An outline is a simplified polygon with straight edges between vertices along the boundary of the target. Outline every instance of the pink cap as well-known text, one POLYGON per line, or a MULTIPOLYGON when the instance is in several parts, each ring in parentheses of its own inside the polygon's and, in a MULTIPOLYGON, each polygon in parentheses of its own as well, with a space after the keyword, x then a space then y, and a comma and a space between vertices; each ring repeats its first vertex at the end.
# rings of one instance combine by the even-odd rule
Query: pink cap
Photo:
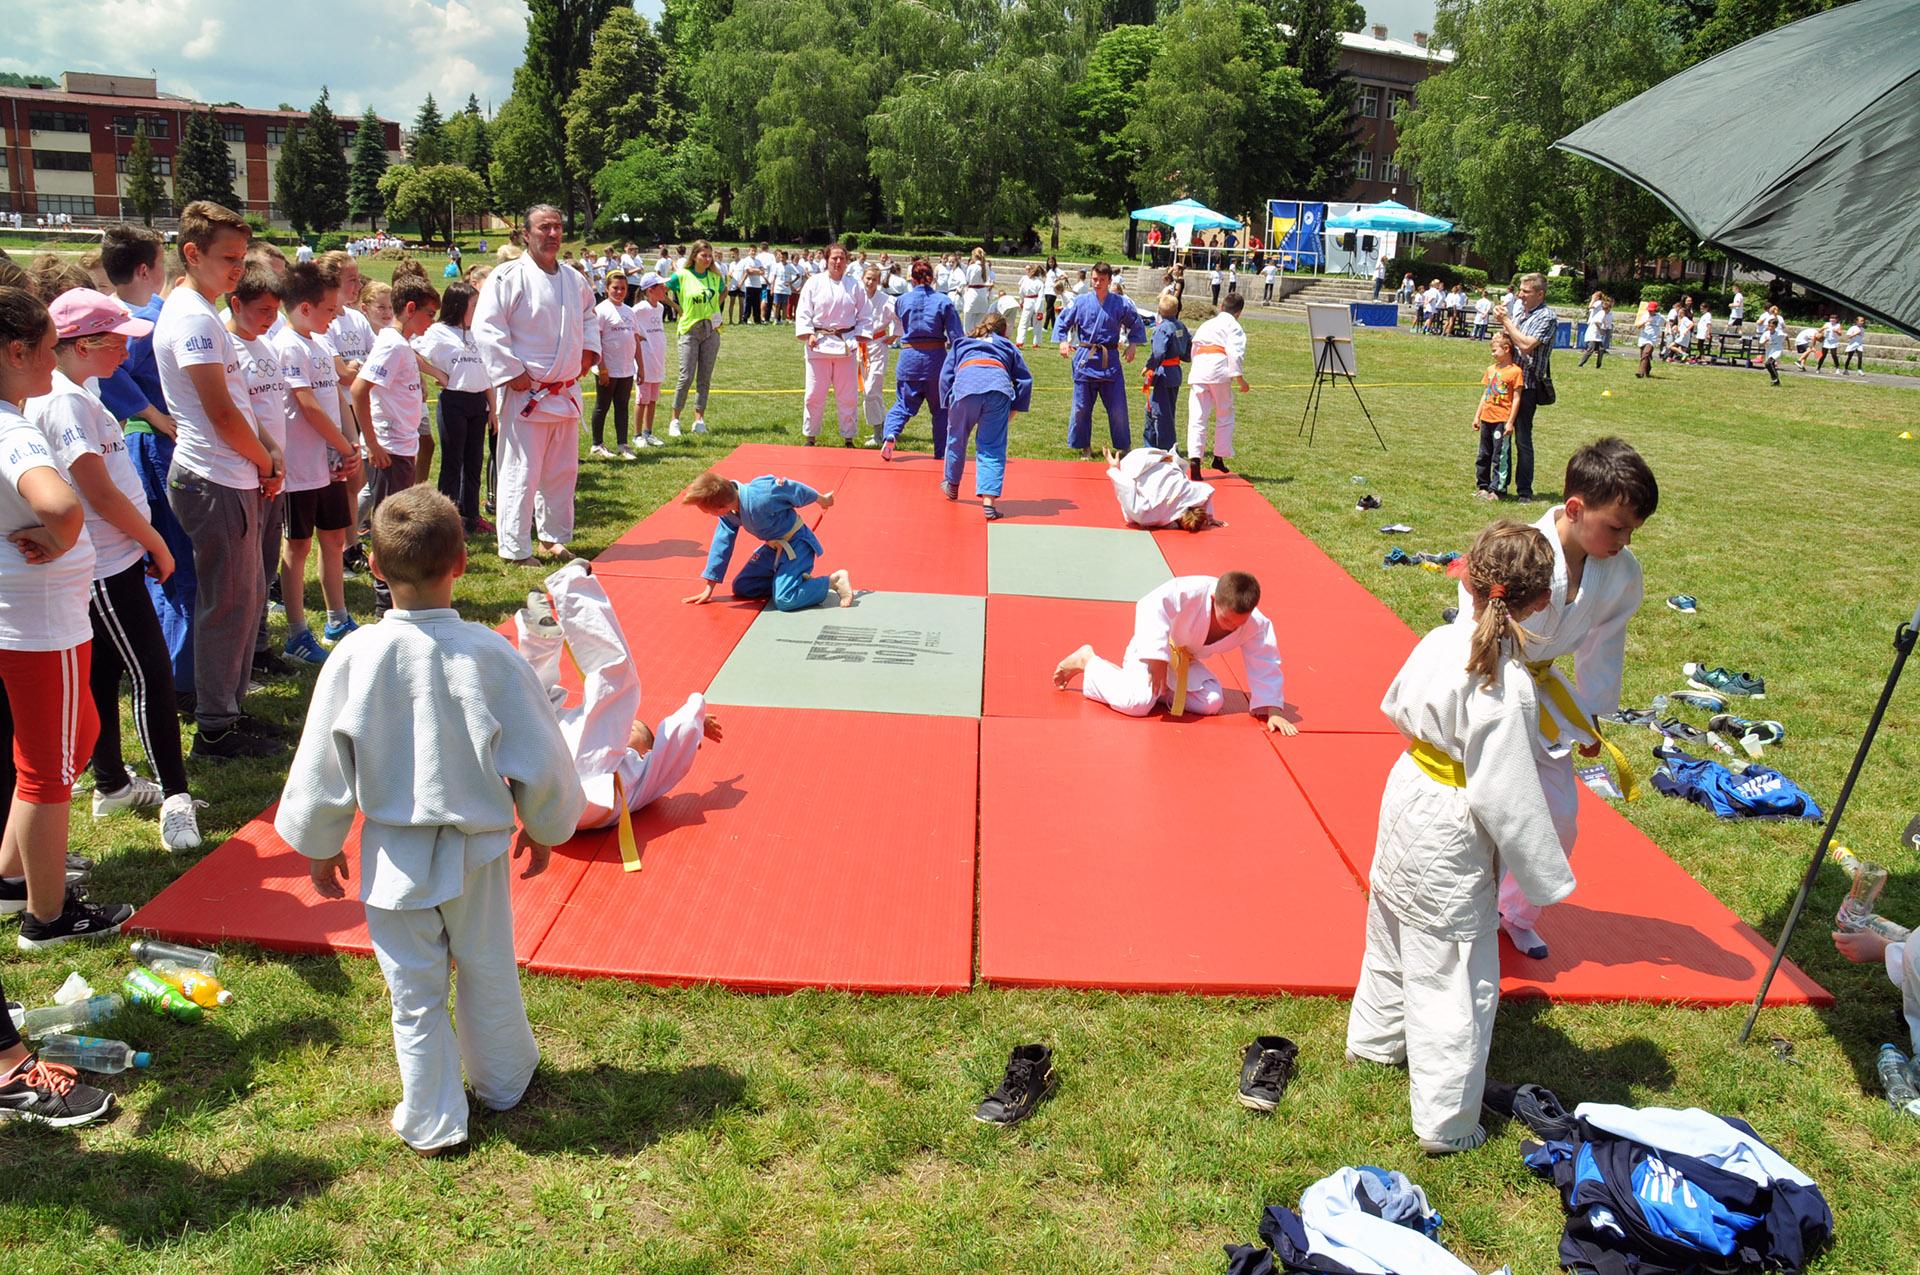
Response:
POLYGON ((115 333, 130 337, 141 337, 151 334, 154 325, 149 321, 133 317, 118 301, 92 289, 71 289, 55 299, 48 308, 60 340, 65 340, 115 333))

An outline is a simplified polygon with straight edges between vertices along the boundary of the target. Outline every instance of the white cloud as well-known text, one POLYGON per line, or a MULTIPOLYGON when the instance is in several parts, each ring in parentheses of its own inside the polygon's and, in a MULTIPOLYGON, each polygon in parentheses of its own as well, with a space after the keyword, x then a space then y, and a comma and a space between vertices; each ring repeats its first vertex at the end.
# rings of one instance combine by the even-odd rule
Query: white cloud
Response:
POLYGON ((216 57, 226 46, 224 23, 216 20, 203 20, 197 35, 183 46, 182 53, 186 58, 198 61, 216 57))

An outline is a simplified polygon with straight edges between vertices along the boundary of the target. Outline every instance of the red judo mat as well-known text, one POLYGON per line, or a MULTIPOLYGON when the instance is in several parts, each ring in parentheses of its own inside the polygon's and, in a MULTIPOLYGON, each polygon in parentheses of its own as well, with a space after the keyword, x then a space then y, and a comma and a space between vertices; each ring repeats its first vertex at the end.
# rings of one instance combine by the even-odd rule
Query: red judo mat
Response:
MULTIPOLYGON (((1294 738, 1270 737, 1249 715, 1239 656, 1210 662, 1228 697, 1218 718, 1124 717, 1050 682, 1057 661, 1084 641, 1117 662, 1132 630, 1132 603, 1037 596, 988 595, 981 718, 722 706, 725 739, 705 747, 684 783, 636 818, 643 870, 624 872, 613 833, 593 830, 558 848, 544 876, 514 882, 516 954, 534 971, 771 992, 803 987, 947 993, 969 987, 975 965, 991 984, 1259 994, 1351 993, 1361 960, 1366 878, 1385 775, 1404 746, 1377 706, 1417 635, 1238 476, 1209 476, 1226 529, 1152 534, 1175 575, 1252 570, 1278 637, 1294 738)), ((1554 955, 1531 963, 1502 945, 1506 991, 1560 999, 1735 1003, 1751 999, 1769 947, 1608 804, 1583 793, 1576 893, 1541 922, 1554 955)), ((715 467, 734 479, 773 472, 837 493, 835 508, 804 511, 825 546, 824 567, 847 566, 861 590, 984 595, 988 538, 968 462, 958 502, 941 499, 938 464, 926 453, 755 444, 738 448, 715 467)), ((643 716, 653 722, 711 682, 762 610, 722 590, 708 606, 682 606, 702 567, 715 520, 672 501, 612 543, 594 563, 623 622, 643 683, 643 716)), ((188 941, 242 941, 286 951, 368 951, 361 905, 315 897, 302 859, 272 834, 270 809, 140 910, 135 928, 188 941)), ((1002 505, 1009 523, 1124 528, 1100 463, 1013 460, 1002 505)), ((1789 964, 1770 995, 1779 1003, 1828 1003, 1829 995, 1789 964)))

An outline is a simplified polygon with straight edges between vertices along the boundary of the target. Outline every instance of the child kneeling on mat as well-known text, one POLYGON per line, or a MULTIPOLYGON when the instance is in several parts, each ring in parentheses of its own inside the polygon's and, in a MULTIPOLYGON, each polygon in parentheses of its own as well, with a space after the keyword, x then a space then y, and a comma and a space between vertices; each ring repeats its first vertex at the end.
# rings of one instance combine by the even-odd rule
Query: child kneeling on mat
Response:
POLYGON ((1413 1130, 1426 1153, 1443 1155, 1478 1147, 1486 1138, 1478 1119, 1499 993, 1498 888, 1501 868, 1512 874, 1529 899, 1544 906, 1567 896, 1575 886, 1534 761, 1542 747, 1534 682, 1525 665, 1529 635, 1520 623, 1547 605, 1555 561, 1551 546, 1539 529, 1503 519, 1482 531, 1469 550, 1467 580, 1475 623, 1442 625, 1420 641, 1387 692, 1381 708, 1409 740, 1409 751, 1395 763, 1383 795, 1370 886, 1365 952, 1347 1031, 1347 1058, 1408 1067, 1413 1130))
POLYGON ((1144 717, 1164 705, 1177 717, 1189 713, 1210 717, 1223 710, 1225 698, 1221 685, 1200 661, 1238 649, 1241 653, 1249 691, 1249 712, 1271 732, 1292 736, 1298 729, 1280 713, 1284 703, 1281 665, 1270 622, 1257 608, 1261 587, 1251 574, 1232 570, 1217 578, 1202 576, 1178 577, 1148 594, 1136 604, 1136 624, 1120 666, 1100 658, 1090 645, 1083 645, 1059 663, 1052 678, 1057 689, 1066 689, 1077 672, 1083 676, 1083 695, 1131 717, 1144 717))
POLYGON ((459 1149, 468 1139, 468 1104, 461 1077, 491 1110, 509 1110, 520 1102, 540 1057, 522 1000, 514 949, 508 858, 526 856, 528 878, 545 870, 552 845, 572 837, 586 803, 567 746, 535 673, 504 638, 483 625, 463 621, 452 607, 454 581, 466 570, 465 529, 454 503, 433 488, 415 486, 386 497, 372 516, 372 565, 391 589, 394 605, 379 625, 357 629, 337 644, 322 667, 274 824, 281 838, 309 859, 311 880, 322 898, 340 899, 349 867, 341 850, 356 811, 362 813, 360 888, 370 940, 391 994, 393 1031, 403 1088, 391 1125, 411 1149, 428 1158, 459 1149), (450 966, 458 963, 459 1027, 448 1010, 450 966))
POLYGON ((770 598, 778 611, 794 611, 819 605, 831 593, 837 596, 839 607, 850 607, 855 599, 848 572, 839 569, 823 579, 810 574, 823 547, 797 510, 815 502, 829 510, 835 502, 834 492, 818 492, 803 483, 768 475, 740 484, 708 470, 690 483, 682 501, 717 517, 701 591, 682 600, 697 605, 710 601, 717 585, 724 579, 738 533, 743 529, 763 542, 733 580, 734 597, 746 599, 770 598))
POLYGON ((696 691, 654 731, 638 719, 642 685, 613 605, 586 562, 577 559, 546 578, 545 588, 528 594, 528 606, 516 614, 517 645, 544 687, 573 760, 587 805, 578 825, 582 830, 614 825, 621 810, 638 811, 672 789, 688 773, 703 739, 718 741, 723 736, 718 720, 707 715, 704 697, 696 691), (563 651, 570 654, 580 674, 584 694, 578 707, 565 708, 566 691, 559 684, 563 651))

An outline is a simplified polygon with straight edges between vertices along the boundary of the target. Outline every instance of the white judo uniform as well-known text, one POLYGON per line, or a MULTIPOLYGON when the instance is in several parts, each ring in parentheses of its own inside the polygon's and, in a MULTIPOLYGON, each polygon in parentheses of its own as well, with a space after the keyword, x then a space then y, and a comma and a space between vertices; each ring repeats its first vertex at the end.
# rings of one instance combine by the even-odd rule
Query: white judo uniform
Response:
POLYGON ((497 266, 483 284, 471 330, 493 384, 501 388, 499 408, 497 520, 500 556, 513 561, 532 555, 531 529, 545 542, 563 545, 572 537, 582 401, 579 386, 583 353, 600 351, 600 332, 592 289, 579 272, 562 262, 548 275, 529 254, 497 266), (526 392, 503 387, 524 372, 536 383, 526 392))
POLYGON ((565 743, 535 675, 504 637, 447 610, 390 610, 381 622, 344 637, 322 668, 275 818, 275 831, 308 858, 326 859, 340 853, 356 812, 363 814, 358 871, 370 940, 390 990, 395 1048, 404 1091, 391 1125, 410 1146, 423 1150, 454 1145, 467 1138, 468 1107, 461 1076, 485 1105, 503 1111, 518 1103, 540 1058, 521 997, 509 894, 510 849, 516 815, 534 840, 556 845, 572 837, 584 802, 565 743), (451 964, 458 967, 457 1027, 448 1010, 451 964))
POLYGON ((1474 630, 1456 623, 1433 630, 1417 645, 1385 695, 1381 709, 1412 744, 1459 764, 1448 782, 1433 776, 1410 751, 1394 764, 1383 795, 1371 875, 1365 955, 1350 1015, 1346 1049, 1362 1058, 1409 1068, 1413 1130, 1421 1138, 1458 1139, 1471 1135, 1478 1122, 1499 989, 1497 882, 1506 870, 1536 904, 1554 903, 1572 891, 1574 882, 1539 780, 1542 747, 1533 681, 1511 652, 1491 686, 1466 672, 1474 630))
POLYGON ((873 437, 879 439, 883 437, 883 426, 890 405, 884 399, 889 347, 902 335, 893 297, 884 291, 865 294, 868 310, 856 334, 866 339, 857 346, 857 378, 867 425, 873 437))
POLYGON ((586 805, 578 825, 581 829, 605 827, 615 822, 623 799, 627 810, 637 811, 672 789, 690 770, 704 734, 705 698, 697 692, 657 727, 653 749, 643 755, 629 746, 630 733, 641 705, 641 682, 617 616, 599 580, 579 561, 551 574, 544 583, 557 624, 539 624, 525 609, 516 614, 517 645, 545 690, 574 763, 586 805), (581 703, 565 708, 566 692, 560 684, 562 658, 570 652, 584 683, 581 703))
MULTIPOLYGON (((1616 712, 1620 704, 1627 625, 1645 597, 1642 569, 1630 549, 1606 559, 1587 558, 1577 596, 1568 603, 1568 567, 1555 522, 1564 505, 1552 507, 1534 525, 1546 536, 1555 557, 1549 606, 1527 620, 1525 626, 1534 636, 1526 655, 1529 670, 1536 670, 1537 697, 1542 703, 1540 778, 1561 844, 1570 855, 1577 836, 1577 802, 1580 785, 1571 756, 1575 747, 1591 744, 1599 735, 1593 718, 1616 712), (1572 655, 1575 675, 1569 682, 1557 668, 1545 670, 1542 664, 1572 655), (1559 683, 1558 693, 1548 687, 1546 679, 1559 683)), ((1510 880, 1501 886, 1500 909, 1503 919, 1529 929, 1535 928, 1541 910, 1510 880)), ((1457 625, 1472 629, 1473 602, 1463 583, 1459 588, 1457 625)))
POLYGON ((813 345, 805 350, 805 397, 803 431, 809 439, 819 437, 829 388, 835 397, 841 435, 848 440, 855 437, 859 404, 856 334, 870 318, 871 307, 862 285, 850 269, 837 281, 824 272, 807 279, 796 307, 795 330, 799 338, 814 337, 813 345))
POLYGON ((1211 510, 1214 490, 1208 483, 1192 481, 1175 453, 1141 446, 1130 451, 1106 471, 1125 519, 1131 524, 1143 528, 1169 527, 1185 510, 1198 506, 1211 510))
POLYGON ((1174 655, 1180 652, 1186 661, 1185 712, 1199 715, 1218 715, 1224 704, 1224 690, 1202 661, 1239 650, 1249 689, 1249 710, 1279 710, 1284 703, 1281 663, 1270 622, 1257 607, 1241 627, 1208 644, 1215 576, 1186 576, 1173 579, 1142 598, 1136 605, 1135 629, 1119 666, 1097 656, 1089 660, 1083 673, 1083 695, 1129 716, 1144 717, 1163 705, 1170 707, 1178 701, 1180 675, 1174 655), (1170 664, 1167 685, 1156 695, 1146 661, 1164 661, 1170 664))
POLYGON ((1234 457, 1233 438, 1235 422, 1235 378, 1243 376, 1247 334, 1234 316, 1220 312, 1202 323, 1192 336, 1192 365, 1187 375, 1189 390, 1187 427, 1189 459, 1204 459, 1207 454, 1207 432, 1210 415, 1213 419, 1213 454, 1223 457, 1234 457))

